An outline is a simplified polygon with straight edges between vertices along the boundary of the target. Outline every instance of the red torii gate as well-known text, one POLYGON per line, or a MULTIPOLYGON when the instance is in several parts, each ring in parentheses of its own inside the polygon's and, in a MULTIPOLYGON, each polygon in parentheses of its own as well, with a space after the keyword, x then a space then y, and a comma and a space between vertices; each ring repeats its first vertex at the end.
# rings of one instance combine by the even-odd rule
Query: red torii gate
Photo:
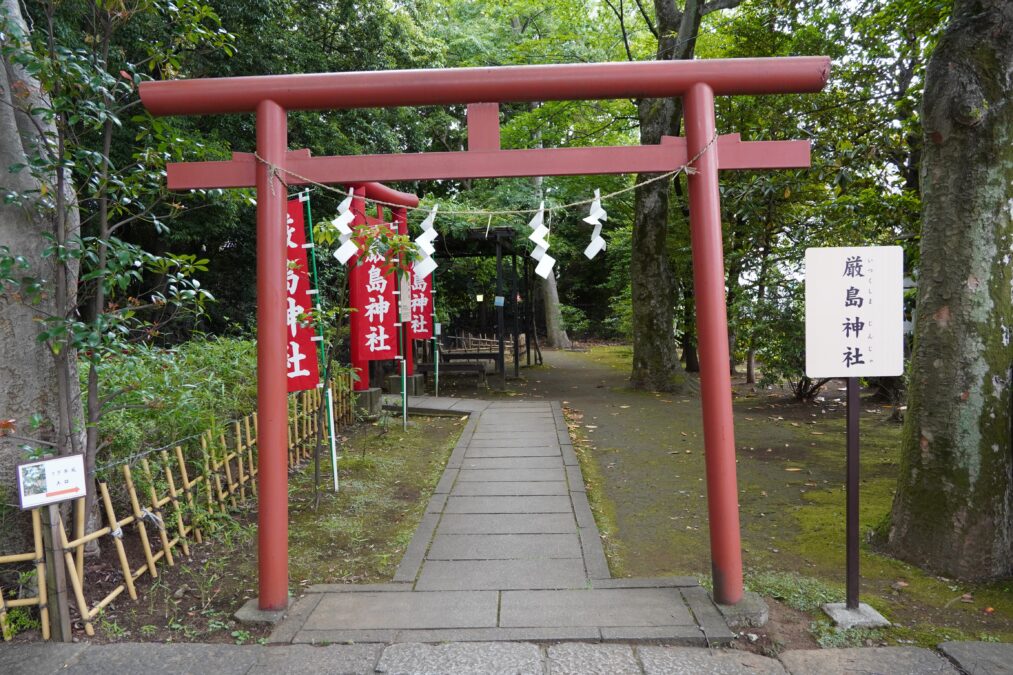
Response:
POLYGON ((258 392, 259 438, 259 608, 281 610, 288 604, 287 408, 285 394, 285 186, 311 182, 347 184, 380 181, 660 172, 676 170, 693 158, 695 171, 688 176, 694 281, 697 306, 710 537, 715 601, 733 605, 742 598, 742 570, 721 225, 717 170, 809 167, 809 141, 741 142, 738 135, 716 137, 714 96, 817 92, 826 84, 831 63, 827 57, 773 58, 638 62, 284 75, 141 83, 142 104, 154 115, 256 113, 257 156, 237 155, 231 161, 171 164, 167 169, 170 189, 257 187, 258 392), (683 96, 686 138, 665 137, 657 146, 500 150, 498 103, 527 101, 661 98, 683 96), (308 152, 287 150, 287 110, 439 105, 468 105, 468 151, 313 158, 308 152))

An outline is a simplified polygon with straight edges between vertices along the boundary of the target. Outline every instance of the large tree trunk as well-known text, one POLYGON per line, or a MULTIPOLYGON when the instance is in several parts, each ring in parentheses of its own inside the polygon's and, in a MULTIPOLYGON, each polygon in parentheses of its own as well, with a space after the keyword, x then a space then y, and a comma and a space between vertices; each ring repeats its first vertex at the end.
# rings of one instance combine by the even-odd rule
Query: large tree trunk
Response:
MULTIPOLYGON (((83 450, 83 429, 79 385, 75 354, 67 349, 54 354, 37 339, 43 326, 38 319, 48 316, 64 316, 74 308, 77 266, 72 258, 63 266, 43 253, 51 244, 45 234, 63 242, 78 233, 79 225, 75 199, 67 181, 47 180, 44 186, 26 169, 11 173, 9 166, 27 163, 31 157, 47 152, 42 135, 55 133, 51 124, 30 111, 48 106, 37 81, 19 65, 5 58, 0 73, 0 189, 5 194, 45 189, 50 203, 28 200, 20 204, 0 203, 0 250, 6 247, 11 255, 22 255, 29 268, 14 270, 14 277, 32 277, 43 281, 43 293, 35 303, 14 288, 0 289, 0 419, 15 419, 15 436, 0 437, 0 487, 9 491, 8 502, 16 492, 12 466, 24 458, 19 447, 29 442, 20 438, 38 438, 48 451, 63 454, 83 450), (37 414, 42 426, 33 430, 28 423, 37 414), (54 210, 52 202, 59 202, 63 208, 54 210)), ((18 1, 4 0, 0 9, 12 27, 27 35, 18 1)), ((0 554, 8 546, 17 544, 0 534, 0 554)), ((3 39, 12 41, 16 36, 8 33, 3 39)))
POLYGON ((1013 229, 1011 203, 1013 176, 1013 4, 1005 0, 956 0, 952 19, 932 58, 927 73, 923 112, 925 144, 921 181, 923 196, 923 230, 917 323, 901 469, 887 545, 896 556, 949 576, 975 580, 1013 573, 1013 485, 1011 481, 1011 364, 1013 360, 1013 229))
MULTIPOLYGON (((665 244, 668 230, 669 192, 671 181, 665 180, 642 185, 635 191, 635 214, 632 240, 631 273, 633 312, 633 360, 631 383, 633 387, 665 391, 673 388, 681 370, 676 354, 673 326, 673 281, 665 244)), ((697 36, 702 18, 708 12, 738 5, 734 1, 705 5, 702 0, 685 0, 681 10, 674 0, 654 0, 657 42, 657 60, 688 60, 693 58, 697 36)), ((645 99, 638 102, 641 144, 659 144, 663 135, 677 135, 681 124, 681 101, 674 99, 645 99)), ((651 178, 653 174, 641 174, 636 177, 639 184, 651 178)))
POLYGON ((547 346, 563 349, 570 349, 572 344, 563 324, 557 285, 553 270, 546 278, 539 283, 545 312, 546 342, 547 346))

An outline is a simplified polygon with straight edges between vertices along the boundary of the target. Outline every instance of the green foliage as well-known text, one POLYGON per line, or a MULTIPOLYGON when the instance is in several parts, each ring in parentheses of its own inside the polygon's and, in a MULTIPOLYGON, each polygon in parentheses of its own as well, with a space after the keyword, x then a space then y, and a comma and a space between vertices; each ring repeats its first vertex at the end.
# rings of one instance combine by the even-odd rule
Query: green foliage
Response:
POLYGON ((590 323, 585 313, 579 308, 568 305, 562 304, 560 308, 562 314, 563 324, 563 328, 568 331, 569 337, 582 337, 587 333, 590 323))
POLYGON ((105 448, 98 460, 99 465, 124 458, 143 450, 164 445, 220 426, 253 410, 256 403, 256 345, 254 341, 220 338, 204 338, 192 340, 172 349, 137 346, 117 355, 102 360, 97 367, 107 391, 117 395, 111 408, 103 417, 99 425, 100 438, 105 448))
POLYGON ((884 630, 863 628, 852 628, 845 630, 836 627, 826 620, 819 620, 810 624, 809 630, 822 649, 860 647, 867 646, 870 641, 878 644, 884 639, 884 630))
POLYGON ((797 610, 805 612, 814 612, 819 610, 823 604, 840 601, 843 595, 840 590, 816 578, 802 576, 792 572, 760 571, 745 574, 744 584, 748 590, 773 598, 797 610))

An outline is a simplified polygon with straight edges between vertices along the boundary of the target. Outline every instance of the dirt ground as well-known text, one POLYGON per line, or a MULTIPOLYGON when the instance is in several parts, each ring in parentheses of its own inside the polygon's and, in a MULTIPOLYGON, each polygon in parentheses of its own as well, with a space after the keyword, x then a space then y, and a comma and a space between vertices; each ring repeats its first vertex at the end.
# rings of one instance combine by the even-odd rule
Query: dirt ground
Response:
MULTIPOLYGON (((734 409, 743 550, 747 586, 774 600, 770 626, 742 639, 758 651, 811 647, 816 639, 824 646, 895 644, 933 644, 946 639, 1012 640, 1013 636, 1013 583, 972 586, 928 575, 907 564, 877 553, 863 536, 861 556, 862 598, 896 623, 890 630, 837 633, 818 610, 821 602, 842 601, 845 570, 844 513, 845 453, 843 383, 831 382, 814 404, 797 404, 782 391, 749 386, 734 380, 734 409)), ((698 575, 708 581, 710 560, 699 386, 691 381, 683 394, 652 394, 628 389, 629 348, 599 347, 583 351, 544 351, 544 366, 522 370, 522 379, 508 381, 505 390, 489 392, 491 396, 561 399, 568 410, 572 433, 594 464, 585 468, 614 576, 698 575)), ((862 441, 861 524, 866 535, 888 515, 898 464, 901 425, 891 419, 892 408, 865 399, 861 408, 862 441)))

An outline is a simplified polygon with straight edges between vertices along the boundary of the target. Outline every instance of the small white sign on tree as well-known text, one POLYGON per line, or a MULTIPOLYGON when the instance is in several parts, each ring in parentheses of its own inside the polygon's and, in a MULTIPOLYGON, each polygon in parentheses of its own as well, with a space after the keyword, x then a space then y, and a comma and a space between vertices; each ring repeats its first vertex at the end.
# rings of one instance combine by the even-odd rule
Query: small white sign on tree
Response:
POLYGON ((871 247, 835 247, 807 249, 805 259, 806 375, 811 378, 898 376, 903 374, 903 252, 900 246, 875 246, 871 247))

